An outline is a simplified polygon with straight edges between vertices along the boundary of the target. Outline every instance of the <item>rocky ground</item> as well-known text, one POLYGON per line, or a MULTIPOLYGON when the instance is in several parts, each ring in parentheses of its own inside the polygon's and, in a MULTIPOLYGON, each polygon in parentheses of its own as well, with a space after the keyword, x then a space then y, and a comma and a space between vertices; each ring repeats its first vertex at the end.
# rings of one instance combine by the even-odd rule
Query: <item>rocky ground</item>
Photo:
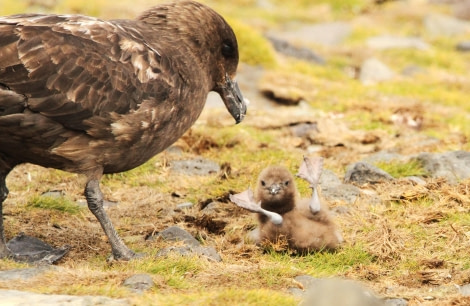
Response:
MULTIPOLYGON (((469 1, 352 1, 353 5, 337 11, 334 0, 300 8, 282 7, 275 0, 244 2, 250 9, 244 11, 212 1, 207 2, 233 19, 242 43, 238 82, 250 105, 248 116, 241 125, 234 126, 216 94, 209 96, 207 106, 197 124, 174 146, 138 169, 106 177, 102 186, 108 199, 108 212, 130 247, 148 256, 130 263, 107 262, 109 250, 98 223, 84 207, 83 183, 78 176, 28 165, 19 166, 7 179, 11 193, 4 206, 6 235, 9 240, 23 232, 69 252, 63 258, 54 258, 54 264, 20 264, 5 260, 0 261, 0 305, 34 305, 227 304, 338 305, 337 292, 346 292, 352 305, 466 305, 470 303, 469 218, 470 199, 469 105, 467 101, 469 60, 470 6, 469 1), (318 155, 326 159, 321 181, 321 197, 330 207, 345 237, 345 244, 336 252, 298 256, 281 245, 256 246, 245 237, 256 227, 256 218, 228 201, 228 195, 252 188, 259 172, 269 164, 281 164, 296 173, 303 155, 318 155), (257 50, 246 50, 249 44, 257 50)), ((297 184, 302 195, 308 196, 309 187, 299 180, 297 184)), ((108 14, 116 13, 120 2, 108 14)))

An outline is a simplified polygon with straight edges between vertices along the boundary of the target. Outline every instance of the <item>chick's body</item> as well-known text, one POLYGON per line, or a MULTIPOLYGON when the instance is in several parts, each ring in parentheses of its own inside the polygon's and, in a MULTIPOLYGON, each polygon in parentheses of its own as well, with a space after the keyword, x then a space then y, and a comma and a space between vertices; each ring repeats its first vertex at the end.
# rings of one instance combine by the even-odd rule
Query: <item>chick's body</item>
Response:
POLYGON ((328 212, 328 208, 322 204, 320 211, 313 214, 309 207, 309 199, 301 199, 294 183, 294 178, 286 168, 278 166, 270 166, 262 171, 257 182, 257 188, 255 197, 257 203, 261 203, 262 208, 282 215, 283 221, 281 225, 276 225, 269 221, 265 215, 258 214, 258 218, 260 223, 259 230, 259 240, 275 243, 283 239, 287 241, 289 248, 302 252, 306 252, 326 249, 329 250, 336 249, 340 244, 342 239, 337 229, 328 212))

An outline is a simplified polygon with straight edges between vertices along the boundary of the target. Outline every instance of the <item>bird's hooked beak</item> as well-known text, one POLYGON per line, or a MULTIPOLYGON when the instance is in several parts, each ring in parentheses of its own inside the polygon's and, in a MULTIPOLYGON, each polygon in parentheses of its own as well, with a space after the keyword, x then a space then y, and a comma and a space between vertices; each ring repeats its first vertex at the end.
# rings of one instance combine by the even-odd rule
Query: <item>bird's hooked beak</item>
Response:
POLYGON ((231 79, 227 73, 225 79, 225 84, 219 87, 218 91, 227 109, 235 120, 237 124, 241 122, 244 118, 246 114, 247 109, 247 105, 238 86, 237 82, 231 79))
POLYGON ((275 184, 271 185, 268 189, 268 190, 271 195, 275 195, 279 192, 281 188, 279 184, 275 184))

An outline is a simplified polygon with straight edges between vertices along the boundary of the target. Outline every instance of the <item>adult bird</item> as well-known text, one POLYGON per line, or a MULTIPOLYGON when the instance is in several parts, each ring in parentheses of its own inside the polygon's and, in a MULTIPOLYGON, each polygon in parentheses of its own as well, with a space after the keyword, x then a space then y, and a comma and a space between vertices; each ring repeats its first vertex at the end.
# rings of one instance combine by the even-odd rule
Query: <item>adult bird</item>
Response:
POLYGON ((96 216, 109 240, 114 258, 128 260, 136 255, 121 240, 103 208, 103 198, 99 183, 103 174, 121 172, 137 167, 175 142, 197 120, 210 90, 219 93, 228 110, 238 124, 246 115, 246 104, 234 79, 239 59, 237 41, 232 29, 220 15, 205 5, 190 0, 152 7, 134 20, 106 20, 77 15, 58 15, 26 14, 0 18, 0 257, 16 257, 6 246, 3 227, 2 204, 9 193, 5 181, 7 175, 18 164, 29 163, 86 175, 85 194, 89 209, 96 216))

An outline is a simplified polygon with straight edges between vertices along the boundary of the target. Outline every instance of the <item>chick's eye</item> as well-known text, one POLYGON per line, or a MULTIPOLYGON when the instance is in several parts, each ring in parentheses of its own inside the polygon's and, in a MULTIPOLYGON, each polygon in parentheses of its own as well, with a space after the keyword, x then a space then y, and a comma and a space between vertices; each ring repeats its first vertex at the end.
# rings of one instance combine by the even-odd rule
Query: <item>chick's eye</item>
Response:
POLYGON ((235 52, 234 48, 232 44, 228 42, 224 42, 222 45, 222 53, 225 57, 229 57, 233 56, 235 52))
POLYGON ((261 181, 261 185, 264 186, 267 184, 263 181, 261 181))
POLYGON ((289 185, 289 181, 285 181, 284 185, 287 186, 289 185))

